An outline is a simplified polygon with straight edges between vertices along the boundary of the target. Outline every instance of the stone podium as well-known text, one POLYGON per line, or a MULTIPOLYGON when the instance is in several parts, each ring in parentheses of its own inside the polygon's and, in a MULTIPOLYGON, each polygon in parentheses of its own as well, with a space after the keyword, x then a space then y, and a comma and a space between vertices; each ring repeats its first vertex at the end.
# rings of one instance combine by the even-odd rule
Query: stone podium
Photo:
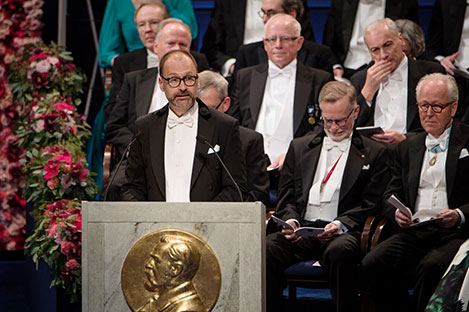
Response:
POLYGON ((91 312, 104 311, 132 311, 125 299, 121 285, 121 274, 124 261, 129 251, 139 239, 153 232, 165 229, 177 229, 195 234, 209 245, 218 259, 221 273, 221 286, 219 295, 212 311, 248 311, 252 312, 265 311, 265 209, 261 202, 251 203, 204 203, 200 202, 184 203, 144 202, 82 202, 82 310, 91 312))

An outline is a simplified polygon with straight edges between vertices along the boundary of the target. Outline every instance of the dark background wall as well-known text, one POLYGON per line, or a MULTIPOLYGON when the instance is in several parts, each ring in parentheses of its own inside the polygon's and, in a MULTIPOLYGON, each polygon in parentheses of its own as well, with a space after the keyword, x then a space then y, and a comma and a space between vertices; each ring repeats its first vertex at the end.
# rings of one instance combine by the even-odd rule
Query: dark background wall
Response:
MULTIPOLYGON (((93 40, 90 21, 91 21, 87 8, 87 2, 84 0, 79 1, 68 1, 67 20, 67 37, 66 48, 73 53, 76 65, 84 70, 84 71, 90 79, 96 55, 96 51, 93 40)), ((44 2, 44 20, 43 36, 44 42, 57 41, 58 0, 48 0, 44 2)), ((199 35, 193 42, 193 49, 200 49, 202 39, 208 24, 210 17, 210 13, 213 8, 214 0, 192 0, 199 28, 199 35)), ((308 0, 308 5, 310 9, 311 19, 315 33, 316 38, 318 42, 322 42, 322 34, 327 15, 327 11, 330 5, 330 0, 308 0)), ((101 106, 104 96, 104 90, 102 82, 98 74, 96 82, 93 87, 93 93, 91 109, 89 115, 88 121, 92 123, 101 106)), ((419 0, 420 9, 419 14, 420 25, 426 33, 431 17, 431 9, 435 0, 419 0)), ((94 23, 97 29, 98 35, 105 9, 106 4, 106 0, 90 0, 94 15, 94 23)), ((85 90, 81 107, 83 113, 84 107, 88 90, 85 90)))

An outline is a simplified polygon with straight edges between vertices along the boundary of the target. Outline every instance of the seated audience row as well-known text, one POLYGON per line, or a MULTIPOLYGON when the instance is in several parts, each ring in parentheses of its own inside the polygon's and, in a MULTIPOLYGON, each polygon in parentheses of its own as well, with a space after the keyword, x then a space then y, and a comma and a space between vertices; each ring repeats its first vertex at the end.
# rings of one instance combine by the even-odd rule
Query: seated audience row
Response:
MULTIPOLYGON (((267 302, 269 311, 282 311, 281 293, 284 286, 283 271, 291 264, 305 260, 318 259, 329 278, 336 311, 358 311, 358 291, 367 292, 377 303, 377 311, 423 311, 446 268, 468 234, 465 222, 469 212, 469 195, 464 190, 463 178, 469 174, 469 128, 454 121, 458 108, 458 85, 439 63, 417 60, 404 54, 405 41, 392 19, 379 19, 364 27, 364 41, 373 62, 351 76, 351 83, 334 81, 331 73, 300 62, 299 57, 304 42, 300 24, 293 14, 278 13, 265 20, 262 52, 268 59, 238 70, 234 76, 232 98, 228 97, 228 83, 221 75, 201 70, 193 53, 189 51, 191 30, 179 20, 167 18, 141 38, 149 44, 139 58, 146 61, 140 70, 132 71, 131 67, 119 66, 115 78, 115 104, 108 107, 110 115, 107 135, 124 159, 111 187, 112 200, 146 200, 176 202, 203 201, 262 201, 270 204, 269 192, 279 192, 275 215, 289 225, 279 226, 270 221, 267 239, 267 302), (380 244, 361 260, 359 253, 360 236, 366 217, 383 214, 394 227, 394 234, 380 244), (298 235, 293 231, 301 226, 317 226, 325 228, 316 238, 298 235), (355 126, 378 126, 385 131, 366 137, 355 126), (421 223, 409 216, 422 211, 436 218, 435 222, 421 223), (403 212, 387 203, 393 194, 404 204, 403 212), (268 177, 268 170, 280 173, 279 181, 268 177), (412 300, 407 292, 413 287, 412 300)), ((161 14, 157 7, 147 4, 137 8, 136 17, 161 14)), ((116 65, 137 59, 137 53, 118 56, 116 65)))

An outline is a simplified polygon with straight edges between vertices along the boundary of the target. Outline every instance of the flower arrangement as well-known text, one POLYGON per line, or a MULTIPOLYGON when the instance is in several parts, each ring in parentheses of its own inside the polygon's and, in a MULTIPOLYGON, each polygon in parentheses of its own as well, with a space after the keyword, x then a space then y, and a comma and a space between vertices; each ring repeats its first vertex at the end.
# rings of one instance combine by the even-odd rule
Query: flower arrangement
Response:
POLYGON ((41 215, 41 221, 37 223, 32 234, 27 239, 28 248, 30 249, 33 256, 33 261, 38 262, 41 258, 53 269, 58 272, 52 281, 51 286, 60 286, 67 290, 71 297, 72 302, 76 301, 81 288, 81 266, 80 262, 81 254, 81 207, 78 201, 64 199, 49 203, 40 207, 41 215))
POLYGON ((46 94, 56 92, 65 97, 71 97, 75 99, 75 104, 79 106, 80 102, 79 96, 83 91, 85 79, 84 75, 75 67, 71 53, 66 51, 60 46, 54 43, 47 45, 43 43, 39 44, 33 44, 25 46, 22 54, 11 64, 12 68, 10 78, 12 91, 19 98, 24 98, 31 101, 30 95, 37 92, 41 94, 46 94))
POLYGON ((58 45, 41 43, 40 35, 43 0, 5 0, 0 2, 0 203, 0 250, 24 247, 24 231, 25 201, 30 202, 34 207, 35 225, 32 234, 26 241, 26 251, 36 263, 44 260, 55 273, 51 286, 63 287, 73 301, 77 300, 81 290, 81 201, 93 198, 98 189, 88 169, 84 153, 85 143, 90 134, 89 127, 76 109, 83 91, 85 76, 75 67, 71 54, 58 45))
POLYGON ((78 113, 70 98, 66 98, 53 94, 48 94, 44 96, 39 96, 35 94, 32 100, 23 105, 20 111, 20 115, 23 116, 19 121, 15 132, 19 139, 18 144, 30 152, 37 146, 46 146, 59 142, 66 142, 75 145, 84 145, 90 134, 89 126, 85 123, 85 116, 78 113))
POLYGON ((55 199, 60 199, 65 198, 83 200, 92 198, 97 192, 97 186, 89 171, 86 167, 86 157, 79 147, 69 144, 66 146, 54 145, 50 147, 48 146, 38 152, 34 150, 25 154, 30 159, 24 170, 26 172, 25 187, 23 194, 28 202, 39 203, 49 202, 55 199))
POLYGON ((20 250, 24 249, 25 202, 21 197, 22 190, 21 177, 21 165, 19 161, 23 150, 18 146, 16 137, 12 132, 18 117, 18 102, 13 100, 12 91, 8 81, 8 73, 11 63, 17 55, 22 53, 24 45, 39 42, 41 34, 40 30, 42 26, 40 19, 43 13, 41 9, 43 0, 7 0, 0 2, 0 152, 0 250, 20 250))

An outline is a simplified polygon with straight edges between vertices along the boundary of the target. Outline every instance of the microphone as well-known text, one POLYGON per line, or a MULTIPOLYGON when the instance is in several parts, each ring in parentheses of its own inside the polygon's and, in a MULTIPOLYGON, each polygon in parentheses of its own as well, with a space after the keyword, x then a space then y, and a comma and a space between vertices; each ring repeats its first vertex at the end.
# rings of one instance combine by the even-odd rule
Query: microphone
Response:
POLYGON ((109 190, 114 181, 118 171, 123 162, 124 159, 126 158, 131 146, 141 134, 141 132, 138 132, 131 141, 126 147, 120 159, 108 185, 104 193, 103 197, 103 201, 107 201, 109 190))
POLYGON ((219 161, 222 165, 226 173, 227 173, 237 190, 238 191, 241 202, 243 202, 243 198, 241 190, 223 161, 210 143, 205 137, 201 135, 197 135, 196 140, 204 144, 208 145, 210 149, 214 152, 215 156, 217 157, 219 161))

